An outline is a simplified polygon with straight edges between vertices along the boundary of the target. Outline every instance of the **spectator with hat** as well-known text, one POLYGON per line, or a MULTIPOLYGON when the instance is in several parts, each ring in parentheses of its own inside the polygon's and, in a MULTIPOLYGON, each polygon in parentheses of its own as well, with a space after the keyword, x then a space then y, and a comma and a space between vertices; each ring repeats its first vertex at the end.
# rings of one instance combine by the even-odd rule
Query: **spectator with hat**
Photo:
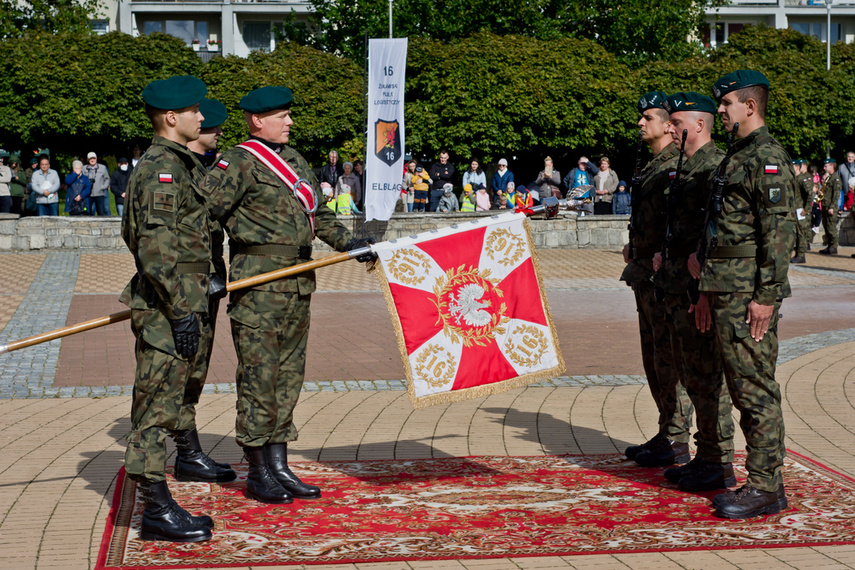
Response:
POLYGON ((617 188, 613 196, 612 205, 612 213, 616 215, 629 215, 631 212, 631 197, 628 191, 626 182, 624 180, 620 180, 617 188))
POLYGON ((89 211, 91 215, 106 216, 110 215, 110 207, 109 192, 110 176, 106 166, 98 162, 98 158, 96 152, 89 152, 87 156, 87 163, 83 168, 84 174, 89 178, 91 187, 91 193, 89 199, 89 211))
POLYGON ((577 163, 577 167, 572 169, 563 180, 564 185, 568 192, 574 189, 581 187, 593 186, 595 173, 593 165, 585 156, 581 156, 577 163))
POLYGON ((509 183, 513 183, 515 181, 513 173, 508 168, 508 163, 505 158, 501 158, 498 162, 498 169, 494 174, 492 180, 492 189, 495 195, 507 194, 507 188, 509 183))
POLYGON ((116 170, 111 174, 110 181, 110 189, 114 196, 118 216, 122 218, 124 209, 124 200, 126 196, 127 187, 131 174, 130 164, 127 158, 121 157, 118 161, 116 170))
POLYGON ((485 184, 482 183, 477 185, 476 200, 476 211, 489 211, 491 208, 491 203, 489 195, 485 184))
POLYGON ((458 200, 453 191, 453 186, 448 182, 444 187, 444 196, 440 200, 438 211, 446 213, 452 212, 456 212, 460 209, 458 200))

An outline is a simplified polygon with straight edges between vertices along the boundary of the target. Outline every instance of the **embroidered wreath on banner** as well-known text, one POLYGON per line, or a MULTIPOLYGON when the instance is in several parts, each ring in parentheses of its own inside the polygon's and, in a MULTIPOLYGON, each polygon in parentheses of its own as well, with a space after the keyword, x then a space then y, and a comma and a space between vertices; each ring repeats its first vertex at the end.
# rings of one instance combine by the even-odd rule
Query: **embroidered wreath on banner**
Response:
POLYGON ((546 337, 542 331, 531 325, 520 325, 512 332, 511 337, 505 342, 505 356, 516 364, 521 367, 532 367, 538 364, 542 358, 548 346, 546 337), (515 343, 513 339, 521 337, 521 343, 515 343))
POLYGON ((429 344, 416 359, 415 372, 419 380, 426 382, 432 388, 438 388, 448 384, 453 380, 457 365, 456 361, 441 345, 429 344))
POLYGON ((388 269, 397 280, 404 284, 412 286, 419 285, 429 274, 431 266, 430 259, 424 254, 418 250, 414 249, 401 249, 396 252, 387 264, 388 269))
POLYGON ((506 228, 499 228, 492 232, 487 238, 484 243, 484 249, 491 260, 496 261, 502 265, 506 266, 511 266, 521 259, 525 251, 523 236, 516 235, 506 228))
POLYGON ((473 345, 484 346, 498 334, 505 334, 505 329, 500 326, 511 320, 505 316, 508 307, 504 302, 497 304, 494 297, 503 298, 503 293, 497 286, 500 280, 490 279, 490 271, 461 265, 455 269, 449 269, 444 276, 439 278, 434 286, 435 302, 439 315, 436 324, 442 324, 444 333, 455 343, 462 343, 466 348, 473 345))

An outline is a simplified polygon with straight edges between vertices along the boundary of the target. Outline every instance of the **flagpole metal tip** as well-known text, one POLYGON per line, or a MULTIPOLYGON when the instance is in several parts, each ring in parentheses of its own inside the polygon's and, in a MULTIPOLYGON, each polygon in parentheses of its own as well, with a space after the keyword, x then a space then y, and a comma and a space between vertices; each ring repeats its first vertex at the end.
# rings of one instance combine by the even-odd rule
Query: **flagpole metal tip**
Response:
POLYGON ((8 352, 8 344, 4 343, 5 344, 0 345, 0 355, 1 355, 8 352))

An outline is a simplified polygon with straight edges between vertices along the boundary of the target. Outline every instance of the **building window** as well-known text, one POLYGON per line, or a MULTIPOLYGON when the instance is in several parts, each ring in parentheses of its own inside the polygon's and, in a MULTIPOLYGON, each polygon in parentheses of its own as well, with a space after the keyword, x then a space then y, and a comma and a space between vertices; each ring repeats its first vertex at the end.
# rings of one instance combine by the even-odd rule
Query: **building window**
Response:
POLYGON ((93 31, 96 35, 104 35, 110 31, 109 26, 109 19, 94 19, 90 21, 90 26, 93 31))
POLYGON ((242 32, 244 43, 250 51, 255 51, 270 52, 272 48, 271 22, 244 22, 242 32))
MULTIPOLYGON (((824 43, 826 40, 826 22, 805 22, 791 21, 789 25, 790 28, 805 35, 809 35, 815 37, 824 43)), ((842 25, 838 23, 832 23, 831 28, 831 44, 841 41, 842 35, 842 25)))
POLYGON ((143 24, 143 34, 146 35, 150 35, 150 34, 163 31, 163 23, 160 21, 145 21, 143 24))
POLYGON ((185 42, 186 45, 191 45, 194 39, 198 40, 200 45, 206 46, 209 36, 208 31, 209 21, 179 20, 147 20, 142 23, 143 34, 146 35, 157 32, 163 32, 181 39, 185 42))

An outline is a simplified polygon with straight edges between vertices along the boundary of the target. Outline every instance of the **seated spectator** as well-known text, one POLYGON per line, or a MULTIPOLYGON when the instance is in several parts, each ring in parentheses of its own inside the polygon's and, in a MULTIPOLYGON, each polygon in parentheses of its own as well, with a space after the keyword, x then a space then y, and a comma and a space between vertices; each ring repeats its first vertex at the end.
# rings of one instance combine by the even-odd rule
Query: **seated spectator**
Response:
POLYGON ((422 166, 416 166, 411 182, 414 189, 414 206, 413 211, 420 212, 424 212, 428 206, 430 186, 432 180, 424 170, 422 166))
POLYGON ((489 211, 491 208, 490 198, 487 192, 486 184, 478 184, 478 190, 476 194, 476 211, 489 211))
POLYGON ((336 197, 336 210, 339 215, 344 215, 348 216, 355 213, 357 214, 361 213, 357 208, 353 196, 353 192, 349 185, 343 183, 340 187, 340 191, 336 197))
POLYGON ((414 205, 414 199, 415 191, 412 182, 413 176, 418 163, 414 160, 410 160, 407 164, 405 173, 403 178, 402 189, 402 193, 407 195, 400 198, 406 202, 407 211, 412 213, 414 205))
POLYGON ((67 187, 66 201, 64 211, 72 216, 88 215, 87 204, 91 191, 91 183, 89 177, 83 174, 83 164, 79 159, 72 162, 72 172, 67 175, 65 179, 65 183, 67 187))
POLYGON ((131 172, 128 159, 124 158, 120 158, 118 162, 118 168, 111 174, 110 181, 110 191, 114 194, 118 217, 123 217, 123 208, 126 191, 131 172))
POLYGON ((505 158, 501 158, 498 163, 498 169, 494 174, 492 180, 492 189, 497 198, 498 197, 500 190, 502 194, 506 193, 508 184, 514 182, 514 176, 512 172, 507 169, 507 161, 505 158))
POLYGON ((476 198, 471 185, 469 184, 464 185, 463 195, 461 198, 461 212, 474 212, 476 208, 476 198))
POLYGON ((486 185, 486 177, 481 168, 478 160, 472 159, 470 162, 470 167, 463 175, 463 185, 471 184, 473 188, 477 188, 481 184, 486 185))
POLYGON ((458 199, 453 193, 453 188, 452 184, 448 183, 443 187, 444 193, 443 198, 440 199, 438 211, 443 212, 456 212, 460 210, 458 199))
POLYGON ((50 159, 44 155, 39 162, 39 170, 35 171, 31 180, 31 186, 33 190, 37 194, 36 201, 39 216, 58 216, 58 193, 60 186, 60 180, 57 172, 50 168, 50 159))
POLYGON ((561 195, 560 188, 561 180, 559 171, 554 170, 552 158, 547 156, 544 160, 545 169, 541 171, 536 179, 535 184, 538 188, 539 192, 537 198, 538 199, 554 196, 560 199, 561 195))
POLYGON ((341 189, 345 184, 351 189, 350 191, 355 203, 358 203, 362 197, 362 191, 361 182, 358 176, 353 171, 353 165, 350 161, 343 164, 343 172, 335 184, 335 192, 337 197, 341 193, 341 189))
POLYGON ((610 168, 610 162, 608 158, 604 156, 600 159, 599 166, 599 170, 593 178, 595 190, 593 197, 595 215, 612 214, 612 199, 619 182, 616 172, 610 168))
POLYGON ((569 192, 575 188, 583 186, 594 186, 594 173, 591 165, 586 157, 582 156, 579 160, 576 168, 572 169, 564 179, 564 185, 569 192))
POLYGON ((628 191, 625 181, 621 180, 613 196, 612 207, 612 213, 618 215, 627 215, 631 214, 631 197, 628 191))

